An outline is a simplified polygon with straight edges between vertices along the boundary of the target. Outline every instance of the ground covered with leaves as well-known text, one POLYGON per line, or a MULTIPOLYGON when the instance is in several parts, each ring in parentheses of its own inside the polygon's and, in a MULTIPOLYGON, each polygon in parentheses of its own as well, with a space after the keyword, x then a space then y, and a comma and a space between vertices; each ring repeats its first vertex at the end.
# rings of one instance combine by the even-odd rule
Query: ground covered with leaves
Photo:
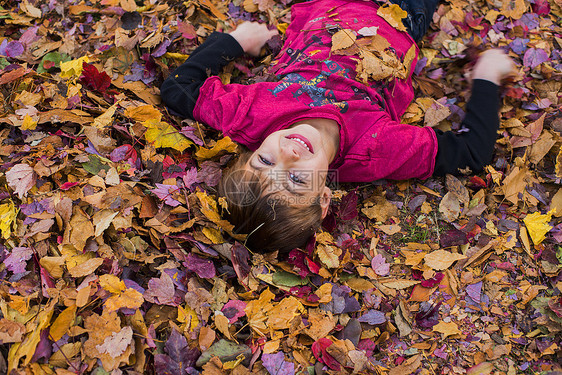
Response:
MULTIPOLYGON (((240 20, 262 20, 284 31, 290 20, 290 0, 190 0, 185 2, 144 0, 6 1, 0 7, 0 92, 3 98, 0 134, 0 279, 0 373, 29 374, 351 374, 535 374, 560 370, 562 363, 562 238, 561 63, 561 0, 449 0, 440 5, 430 32, 421 43, 420 61, 415 72, 416 99, 402 120, 416 125, 458 129, 470 88, 467 72, 477 52, 490 47, 503 47, 516 62, 518 73, 502 92, 501 125, 493 163, 477 176, 340 186, 322 230, 305 249, 296 249, 287 254, 255 254, 227 235, 232 226, 219 216, 224 204, 213 195, 223 169, 239 150, 234 143, 201 124, 171 116, 160 102, 158 86, 212 31, 227 29, 240 20)), ((281 38, 270 42, 266 53, 259 60, 241 59, 230 64, 220 76, 226 82, 254 82, 272 78, 265 67, 281 47, 281 38)), ((380 65, 380 51, 369 54, 380 65)))

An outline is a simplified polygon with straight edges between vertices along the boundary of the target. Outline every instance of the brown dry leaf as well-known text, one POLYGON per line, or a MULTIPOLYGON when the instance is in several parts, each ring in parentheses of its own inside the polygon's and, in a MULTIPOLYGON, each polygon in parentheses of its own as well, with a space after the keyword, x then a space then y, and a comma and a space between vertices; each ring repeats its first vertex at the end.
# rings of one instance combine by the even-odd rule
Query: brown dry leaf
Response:
POLYGON ((560 188, 557 192, 552 198, 550 205, 549 211, 553 211, 553 215, 557 217, 561 217, 562 215, 562 188, 560 188))
POLYGON ((77 250, 83 251, 87 240, 94 235, 95 232, 94 227, 89 217, 85 214, 83 210, 76 206, 75 206, 73 210, 73 215, 70 221, 68 230, 70 231, 69 242, 74 245, 77 250))
POLYGON ((427 254, 424 258, 425 264, 437 271, 444 270, 451 266, 455 261, 468 258, 465 255, 454 253, 444 250, 438 250, 427 254))
POLYGON ((459 329, 457 324, 453 322, 451 322, 447 323, 442 321, 440 322, 431 329, 435 332, 439 332, 444 334, 444 338, 446 338, 453 335, 462 334, 462 333, 459 329))
POLYGON ((526 11, 528 6, 524 0, 513 0, 509 1, 503 1, 501 12, 504 16, 512 18, 517 20, 521 18, 526 11))
POLYGON ((527 149, 527 153, 529 157, 529 161, 534 164, 538 164, 548 153, 552 147, 556 144, 556 140, 552 133, 548 131, 544 131, 541 135, 538 140, 527 149))
POLYGON ((468 190, 457 177, 454 176, 447 173, 446 178, 446 184, 447 190, 456 196, 460 202, 466 206, 470 200, 470 196, 468 190))
POLYGON ((459 216, 461 209, 459 200, 455 194, 448 192, 444 196, 439 205, 439 211, 448 222, 452 222, 456 220, 459 216))
POLYGON ((331 312, 327 312, 319 309, 311 309, 308 313, 308 325, 304 332, 314 340, 317 340, 323 337, 327 337, 330 332, 334 329, 337 323, 337 317, 334 317, 331 312))
POLYGON ((379 282, 384 286, 388 288, 401 290, 402 289, 406 289, 412 286, 420 283, 420 281, 403 279, 380 279, 379 282))
POLYGON ((391 369, 388 375, 402 375, 415 373, 418 368, 422 365, 422 357, 419 353, 409 358, 400 365, 391 369))
POLYGON ((142 122, 153 119, 158 119, 156 120, 161 121, 162 117, 162 113, 153 106, 151 105, 144 105, 136 107, 127 107, 124 112, 125 116, 140 122, 142 122))
POLYGON ((432 127, 436 126, 442 121, 446 119, 451 113, 450 108, 434 100, 431 106, 426 110, 424 118, 424 122, 425 126, 432 127))
POLYGON ((402 22, 402 19, 407 17, 407 12, 401 9, 399 5, 395 4, 391 4, 390 6, 382 6, 377 10, 377 14, 388 22, 392 26, 398 30, 403 31, 408 31, 402 22))
POLYGON ((103 258, 93 258, 73 267, 68 270, 71 276, 76 278, 81 277, 87 276, 95 272, 95 270, 103 264, 103 258))
POLYGON ((293 318, 303 313, 305 310, 304 306, 298 301, 298 299, 292 296, 289 296, 280 301, 279 303, 270 310, 268 315, 267 324, 268 328, 275 330, 281 330, 289 328, 289 324, 293 318))
POLYGON ((23 337, 26 333, 26 329, 24 324, 4 318, 0 318, 0 342, 4 343, 10 343, 21 342, 23 337))
POLYGON ((374 220, 378 222, 386 222, 390 217, 395 216, 399 216, 399 211, 396 205, 389 202, 385 197, 381 196, 376 196, 374 199, 374 204, 370 202, 365 204, 365 206, 361 210, 362 213, 370 219, 374 220))
POLYGON ((332 37, 332 45, 331 50, 334 51, 348 48, 354 44, 356 39, 356 36, 354 31, 350 29, 342 29, 335 33, 332 37))

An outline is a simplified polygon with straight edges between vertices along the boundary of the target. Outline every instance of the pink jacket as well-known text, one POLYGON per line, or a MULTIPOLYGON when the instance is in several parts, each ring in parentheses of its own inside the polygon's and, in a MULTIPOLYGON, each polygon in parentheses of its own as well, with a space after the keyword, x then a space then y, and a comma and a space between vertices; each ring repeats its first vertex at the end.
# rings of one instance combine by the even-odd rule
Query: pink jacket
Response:
MULTIPOLYGON (((309 118, 326 118, 336 121, 340 127, 340 150, 330 167, 337 170, 337 176, 340 182, 366 182, 386 178, 390 179, 427 178, 432 174, 437 150, 437 142, 434 130, 399 123, 399 119, 413 99, 413 90, 410 75, 406 80, 370 81, 369 87, 355 80, 357 57, 331 54, 332 34, 339 29, 352 29, 357 32, 363 27, 378 26, 378 34, 386 38, 397 55, 402 59, 414 42, 407 33, 398 31, 376 14, 379 6, 370 1, 316 0, 311 2, 297 4, 292 7, 292 19, 283 48, 273 63, 272 70, 280 79, 276 82, 264 82, 248 85, 231 84, 223 85, 218 77, 209 77, 201 88, 194 112, 194 118, 219 130, 234 140, 255 150, 270 133, 290 126, 296 122, 309 118)), ((412 62, 412 71, 418 58, 412 62)))

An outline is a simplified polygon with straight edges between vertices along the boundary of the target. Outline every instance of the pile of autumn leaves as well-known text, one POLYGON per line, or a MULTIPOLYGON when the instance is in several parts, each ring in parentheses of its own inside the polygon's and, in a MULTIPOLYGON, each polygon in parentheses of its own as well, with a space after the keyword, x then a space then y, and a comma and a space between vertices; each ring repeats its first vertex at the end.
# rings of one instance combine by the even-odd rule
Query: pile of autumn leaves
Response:
MULTIPOLYGON (((8 370, 24 367, 38 373, 73 373, 95 369, 99 374, 130 366, 141 374, 153 365, 159 370, 174 373, 187 366, 205 367, 205 373, 244 373, 249 348, 262 355, 254 367, 270 372, 294 373, 296 366, 320 361, 333 371, 368 368, 368 351, 392 338, 390 330, 379 329, 391 321, 380 309, 381 301, 402 295, 414 285, 416 297, 433 289, 416 287, 423 282, 406 276, 394 277, 391 262, 376 253, 377 239, 366 252, 373 258, 358 260, 327 232, 319 233, 313 255, 294 252, 291 265, 257 254, 252 257, 240 244, 226 246, 233 256, 231 269, 209 245, 220 243, 232 227, 220 217, 221 203, 199 188, 204 169, 207 181, 216 181, 223 154, 236 153, 236 146, 226 138, 215 141, 204 138, 197 124, 174 126, 155 105, 139 102, 133 91, 111 92, 112 79, 103 70, 107 60, 84 56, 57 62, 48 79, 23 66, 4 69, 0 82, 14 92, 10 99, 15 111, 7 111, 1 121, 9 126, 0 132, 5 184, 0 196, 0 229, 4 242, 2 276, 11 278, 2 284, 0 339, 9 346, 8 370), (357 315, 358 321, 376 328, 367 330, 374 347, 361 350, 350 342, 329 335, 349 322, 337 305, 358 303, 355 294, 373 303, 357 315), (246 321, 252 335, 252 348, 233 344, 246 321), (149 164, 163 166, 164 180, 152 184, 142 170, 150 172, 149 164), (294 273, 334 280, 314 286, 294 273), (345 265, 352 264, 353 272, 343 283, 339 278, 345 265), (86 105, 66 110, 77 99, 86 105), (224 361, 210 360, 210 352, 219 355, 224 361), (63 95, 50 80, 66 87, 63 95), (193 161, 184 151, 196 148, 193 161), (314 307, 330 305, 335 313, 314 307), (217 275, 231 275, 226 281, 217 275), (126 270, 128 276, 115 276, 126 270)), ((527 213, 518 232, 509 231, 467 254, 420 244, 400 250, 400 259, 409 267, 442 277, 447 293, 458 294, 452 264, 463 260, 466 267, 479 264, 484 257, 513 250, 518 239, 525 254, 535 258, 550 230, 556 206, 562 208, 562 192, 551 198, 549 210, 527 213)), ((537 164, 561 145, 556 135, 544 128, 545 115, 530 121, 512 118, 501 125, 509 135, 503 146, 528 147, 526 156, 504 172, 488 166, 489 179, 476 182, 494 186, 492 193, 518 207, 539 205, 527 188, 541 182, 527 163, 537 164)), ((364 28, 358 35, 344 28, 333 35, 333 53, 359 56, 357 72, 359 80, 400 78, 409 72, 413 50, 401 61, 385 50, 389 42, 377 36, 375 28, 364 28)), ((487 188, 472 194, 461 180, 449 177, 438 209, 441 219, 454 225, 485 210, 487 188)), ((338 192, 355 208, 360 205, 365 216, 383 239, 400 233, 401 225, 385 223, 400 215, 395 205, 380 196, 359 203, 354 192, 338 192)), ((456 322, 434 321, 431 329, 445 338, 463 334, 456 322)), ((401 303, 392 314, 400 332, 409 330, 407 303, 401 303)), ((380 15, 400 29, 403 14, 396 6, 380 7, 380 15)), ((422 120, 424 112, 414 107, 429 109, 437 101, 423 97, 409 112, 411 122, 422 120)), ((562 157, 559 151, 549 176, 562 177, 562 157)), ((419 354, 402 363, 402 370, 422 367, 419 354)), ((21 2, 21 12, 41 17, 41 11, 26 1, 21 2)), ((130 1, 103 2, 104 6, 117 6, 134 11, 137 6, 130 1)), ((554 296, 539 307, 546 313, 557 311, 554 296)), ((532 301, 541 289, 530 287, 523 298, 525 303, 532 301)), ((515 1, 516 9, 500 11, 517 20, 521 1, 515 1)), ((259 2, 259 9, 279 13, 281 7, 259 2)), ((206 9, 218 16, 222 9, 207 1, 206 9)), ((421 213, 432 214, 432 206, 420 201, 421 213)), ((451 21, 459 22, 459 7, 453 7, 451 21)), ((483 230, 498 234, 492 223, 483 230)), ((457 41, 442 42, 451 50, 457 41)), ((424 193, 440 195, 425 186, 424 193)), ((559 270, 548 268, 553 278, 559 270)))

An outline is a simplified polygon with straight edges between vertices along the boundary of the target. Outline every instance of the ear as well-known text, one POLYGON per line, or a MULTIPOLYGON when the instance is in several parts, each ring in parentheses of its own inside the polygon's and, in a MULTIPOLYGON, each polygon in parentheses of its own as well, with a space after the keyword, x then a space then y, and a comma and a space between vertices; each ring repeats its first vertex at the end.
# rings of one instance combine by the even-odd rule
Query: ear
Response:
POLYGON ((332 193, 329 187, 325 186, 324 186, 321 194, 320 201, 320 205, 322 210, 322 214, 321 216, 323 220, 327 215, 331 200, 332 194, 332 193))

